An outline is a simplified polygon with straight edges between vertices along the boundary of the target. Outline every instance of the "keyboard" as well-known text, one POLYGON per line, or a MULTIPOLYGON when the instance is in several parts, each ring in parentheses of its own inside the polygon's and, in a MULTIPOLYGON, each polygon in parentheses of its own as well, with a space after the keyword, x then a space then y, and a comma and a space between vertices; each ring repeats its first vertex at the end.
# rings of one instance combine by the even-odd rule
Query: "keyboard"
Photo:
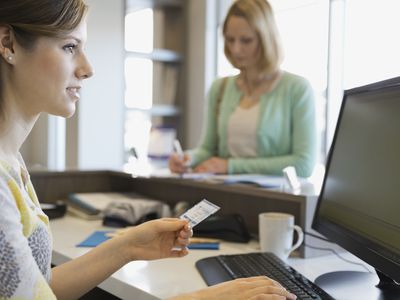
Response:
POLYGON ((289 291, 297 296, 297 299, 308 300, 326 300, 334 299, 322 289, 309 280, 273 254, 268 252, 260 253, 252 253, 228 255, 222 255, 204 258, 196 262, 196 267, 208 285, 212 285, 238 278, 242 278, 263 275, 267 276, 277 281, 289 291))

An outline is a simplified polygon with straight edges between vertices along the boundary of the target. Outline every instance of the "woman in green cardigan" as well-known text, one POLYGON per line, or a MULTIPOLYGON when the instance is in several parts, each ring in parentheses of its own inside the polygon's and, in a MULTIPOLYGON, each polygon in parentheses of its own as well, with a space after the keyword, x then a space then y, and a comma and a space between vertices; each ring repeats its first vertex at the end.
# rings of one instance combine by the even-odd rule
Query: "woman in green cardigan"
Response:
POLYGON ((299 176, 306 177, 311 175, 316 161, 316 134, 315 107, 313 91, 307 80, 299 76, 280 69, 283 54, 280 46, 279 37, 271 6, 266 0, 240 0, 233 3, 224 21, 223 32, 225 43, 225 54, 232 65, 240 71, 239 75, 217 79, 213 84, 209 92, 208 110, 205 129, 202 140, 198 148, 186 152, 184 156, 172 155, 169 162, 170 171, 179 173, 187 171, 189 165, 195 172, 228 173, 253 173, 281 175, 284 168, 288 166, 294 166, 299 176))

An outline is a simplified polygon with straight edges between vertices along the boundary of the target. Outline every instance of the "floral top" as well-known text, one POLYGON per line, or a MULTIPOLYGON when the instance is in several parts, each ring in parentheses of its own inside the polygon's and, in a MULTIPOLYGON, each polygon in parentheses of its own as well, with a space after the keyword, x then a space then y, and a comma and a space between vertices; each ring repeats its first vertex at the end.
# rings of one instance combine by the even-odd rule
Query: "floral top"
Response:
POLYGON ((51 259, 52 243, 48 218, 41 209, 24 163, 20 155, 19 160, 19 169, 0 159, 0 299, 56 299, 49 285, 51 274, 51 259))

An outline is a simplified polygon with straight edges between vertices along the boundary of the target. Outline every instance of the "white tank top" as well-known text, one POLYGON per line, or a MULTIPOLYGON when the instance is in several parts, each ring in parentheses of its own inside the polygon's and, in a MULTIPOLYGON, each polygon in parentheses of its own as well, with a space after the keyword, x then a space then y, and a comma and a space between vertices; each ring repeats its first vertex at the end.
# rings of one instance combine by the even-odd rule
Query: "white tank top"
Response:
POLYGON ((231 115, 228 122, 228 149, 231 157, 257 157, 257 129, 259 114, 260 106, 258 102, 257 104, 249 108, 241 108, 239 105, 231 115))

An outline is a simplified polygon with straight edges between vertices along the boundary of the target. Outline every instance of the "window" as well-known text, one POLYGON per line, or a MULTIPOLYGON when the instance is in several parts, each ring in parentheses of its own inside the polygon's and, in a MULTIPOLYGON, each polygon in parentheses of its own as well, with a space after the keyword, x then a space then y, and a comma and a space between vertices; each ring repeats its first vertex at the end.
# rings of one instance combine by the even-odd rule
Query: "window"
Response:
POLYGON ((329 0, 315 0, 287 1, 273 0, 271 3, 274 9, 277 23, 281 37, 285 54, 285 58, 282 65, 283 69, 305 77, 309 80, 315 92, 316 100, 317 129, 319 140, 319 162, 324 160, 326 151, 324 142, 326 133, 325 119, 327 76, 328 40, 329 0))
POLYGON ((398 37, 398 33, 400 26, 400 19, 397 14, 400 10, 400 1, 396 0, 352 0, 346 2, 345 42, 344 45, 344 88, 347 89, 386 79, 393 77, 399 76, 400 64, 400 40, 398 37))
POLYGON ((398 54, 400 50, 400 41, 396 38, 398 29, 400 25, 400 21, 396 13, 400 7, 400 3, 395 0, 353 0, 349 1, 341 0, 330 0, 330 53, 328 95, 328 110, 326 122, 328 131, 327 138, 327 145, 329 146, 333 136, 344 90, 398 76, 400 67, 400 59, 398 54))
POLYGON ((145 157, 147 154, 147 148, 149 141, 149 135, 151 127, 151 123, 150 116, 144 110, 152 108, 153 74, 153 61, 140 55, 153 52, 153 10, 149 8, 145 8, 128 13, 125 17, 125 48, 127 55, 125 59, 125 106, 126 110, 125 123, 124 145, 126 156, 133 155, 137 157, 145 157))

